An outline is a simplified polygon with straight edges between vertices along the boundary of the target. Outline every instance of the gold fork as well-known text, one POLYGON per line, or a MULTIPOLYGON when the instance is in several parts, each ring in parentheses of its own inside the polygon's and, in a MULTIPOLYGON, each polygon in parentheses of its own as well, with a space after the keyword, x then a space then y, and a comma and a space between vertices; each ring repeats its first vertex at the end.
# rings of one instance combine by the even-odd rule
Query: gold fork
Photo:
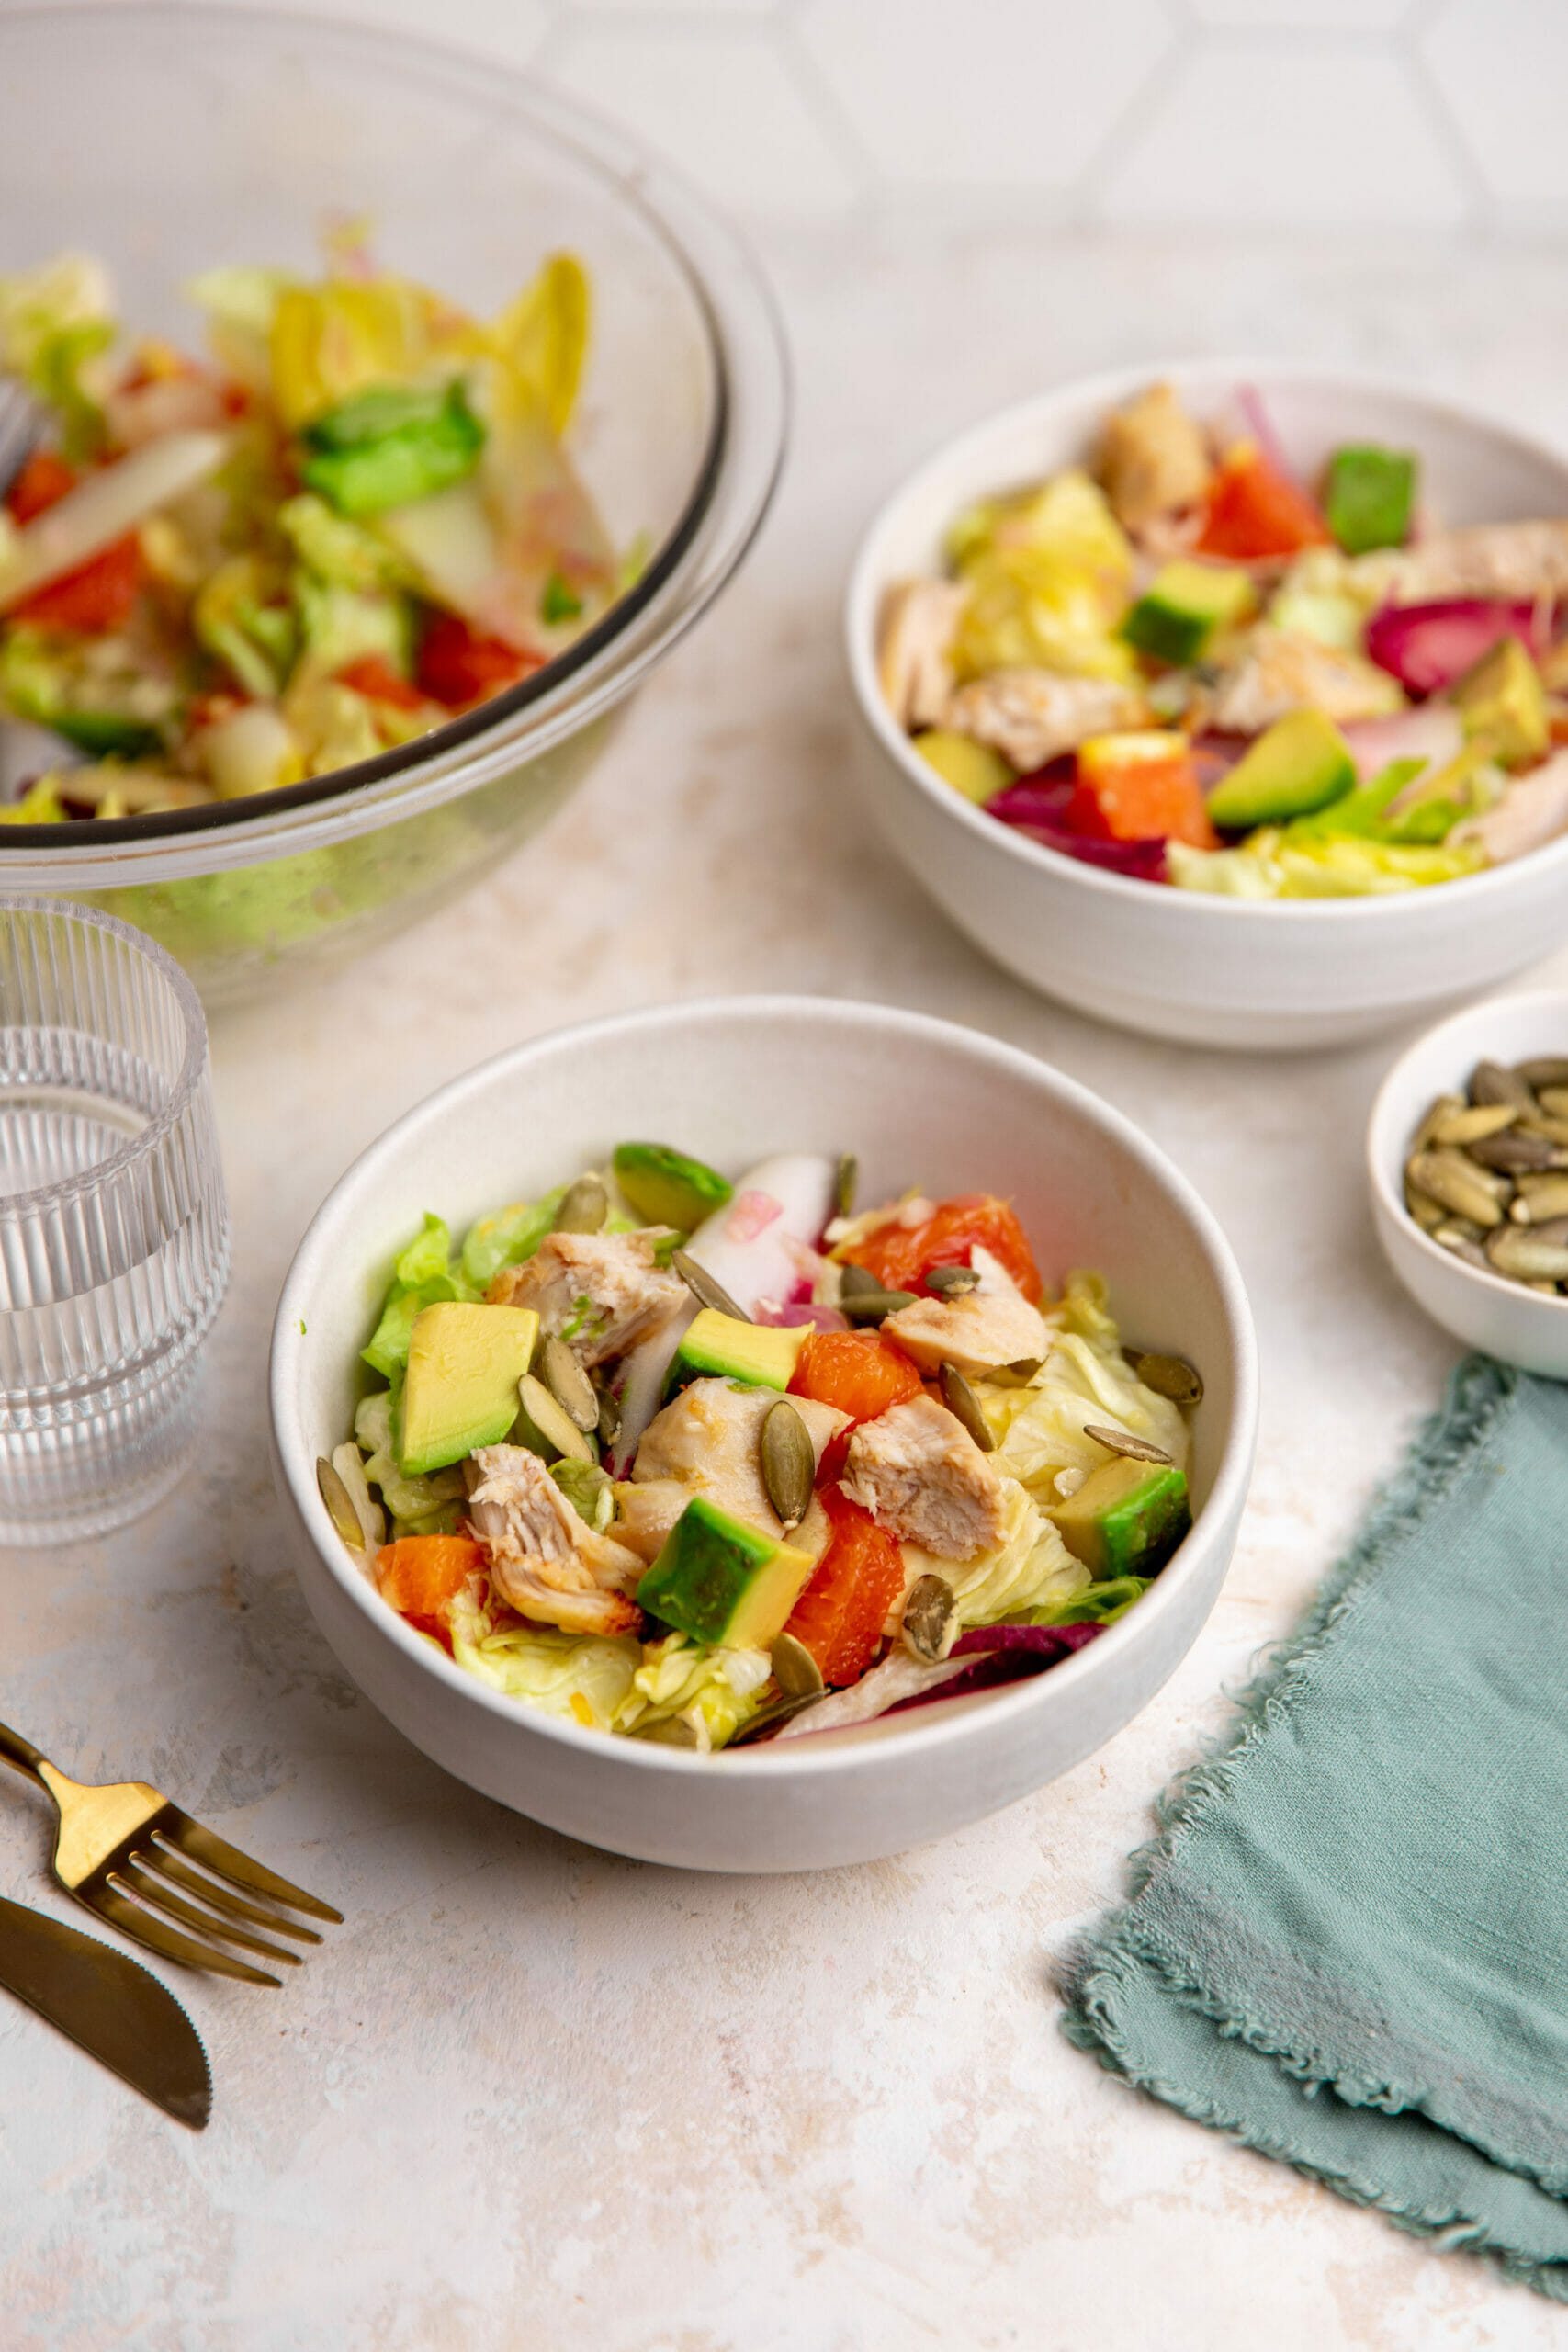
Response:
POLYGON ((48 1791, 61 1817, 52 1871, 59 1883, 101 1917, 169 1961, 275 1988, 280 1980, 220 1949, 221 1942, 289 1964, 299 1964, 302 1955, 254 1932, 259 1927, 311 1945, 322 1941, 317 1931, 284 1915, 283 1906, 338 1925, 344 1915, 229 1845, 143 1782, 88 1786, 73 1781, 17 1733, 0 1724, 0 1759, 48 1791))

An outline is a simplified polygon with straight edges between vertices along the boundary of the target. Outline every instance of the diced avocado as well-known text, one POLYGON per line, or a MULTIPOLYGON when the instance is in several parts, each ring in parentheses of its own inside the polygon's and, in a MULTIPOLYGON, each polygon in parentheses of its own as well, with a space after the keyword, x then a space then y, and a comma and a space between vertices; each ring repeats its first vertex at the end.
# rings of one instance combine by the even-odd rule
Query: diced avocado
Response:
POLYGON ((1416 491, 1416 461, 1413 455, 1370 445, 1348 445, 1336 451, 1328 463, 1324 514, 1339 546, 1351 555, 1404 545, 1408 535, 1416 491))
POLYGON ((1191 1523, 1187 1481, 1179 1468, 1121 1457, 1092 1472, 1077 1492, 1048 1513, 1068 1550, 1100 1579, 1156 1574, 1184 1537, 1191 1523))
POLYGON ((934 728, 914 735, 911 746, 942 779, 965 798, 982 806, 1013 781, 1015 773, 999 752, 964 734, 934 728))
POLYGON ((1508 765, 1540 757, 1550 741, 1550 724, 1541 676, 1525 646, 1514 635, 1502 637, 1451 688, 1452 699, 1461 709, 1467 742, 1484 749, 1488 756, 1508 765))
POLYGON ((808 1555, 740 1521, 699 1495, 688 1504, 637 1590, 640 1607, 704 1645, 766 1649, 782 1631, 815 1564, 808 1555))
POLYGON ((1176 560, 1165 564, 1123 619, 1121 634, 1134 648, 1175 667, 1199 660, 1219 629, 1235 625, 1249 614, 1254 601, 1251 581, 1244 569, 1176 560))
POLYGON ((661 1144, 629 1142, 615 1147, 613 1170, 621 1191, 635 1214, 649 1225, 666 1225, 687 1234, 732 1197, 733 1186, 706 1164, 661 1144))
POLYGON ((786 1328, 754 1325, 705 1307, 697 1315, 681 1340, 672 1369, 674 1385, 700 1377, 728 1378, 749 1385, 787 1390, 808 1331, 806 1327, 786 1328))
POLYGON ((423 1307, 412 1321, 400 1415, 400 1464, 405 1476, 419 1476, 459 1461, 476 1448, 503 1441, 517 1416, 519 1378, 527 1372, 537 1339, 539 1318, 534 1310, 446 1301, 423 1307))
POLYGON ((1324 713, 1309 706, 1289 712, 1259 735, 1211 794, 1206 806, 1213 823, 1224 831, 1243 831, 1313 813, 1350 793, 1357 780, 1353 758, 1339 730, 1324 713))

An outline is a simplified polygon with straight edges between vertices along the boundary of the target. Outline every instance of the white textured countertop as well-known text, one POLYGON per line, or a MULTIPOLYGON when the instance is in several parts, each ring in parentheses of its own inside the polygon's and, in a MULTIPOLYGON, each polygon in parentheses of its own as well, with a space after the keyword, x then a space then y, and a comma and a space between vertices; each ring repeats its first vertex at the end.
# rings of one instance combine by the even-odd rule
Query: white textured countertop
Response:
MULTIPOLYGON (((1115 1895, 1158 1788, 1224 1719, 1221 1692, 1292 1620, 1439 1386, 1453 1351, 1400 1295, 1374 1250, 1359 1161, 1367 1105, 1395 1043, 1290 1061, 1213 1057, 1113 1034, 1026 994, 950 930, 866 832, 851 785, 860 749, 838 658, 837 602, 854 535, 897 472, 963 421, 1057 376, 1160 354, 1235 348, 1349 360, 1411 376, 1568 438, 1561 253, 1438 239, 1256 246, 965 232, 906 209, 857 226, 778 232, 769 253, 795 340, 800 422, 783 501, 741 582, 647 693, 597 775, 546 836, 468 901, 319 990, 220 1020, 213 1059, 236 1236, 236 1278, 209 1356, 208 1430, 199 1466, 170 1505, 115 1541, 0 1562, 0 1710, 82 1777, 149 1777, 225 1834, 341 1903, 349 1922, 282 1994, 181 1981, 214 2064, 216 2113, 200 2138, 166 2122, 13 2002, 0 2000, 0 2335, 8 2350, 153 2346, 192 2352, 504 2352, 522 2345, 637 2352, 875 2352, 884 2346, 1093 2352, 1543 2347, 1562 2342, 1561 2312, 1124 2090, 1060 2039, 1048 1960, 1115 1895), (683 1876, 572 1846, 446 1780, 359 1700, 313 1629, 282 1552, 265 1453, 264 1355, 274 1297, 303 1225, 350 1158, 396 1114, 461 1067, 566 1019, 670 997, 773 988, 886 998, 967 1021, 1051 1058, 1148 1125, 1220 1214, 1252 1291, 1265 1361, 1263 1449, 1228 1588, 1187 1665, 1137 1723, 1066 1779, 964 1836, 864 1870, 776 1880, 683 1876)), ((18 1781, 0 1815, 0 1888, 65 1915, 44 1877, 45 1818, 18 1781)))

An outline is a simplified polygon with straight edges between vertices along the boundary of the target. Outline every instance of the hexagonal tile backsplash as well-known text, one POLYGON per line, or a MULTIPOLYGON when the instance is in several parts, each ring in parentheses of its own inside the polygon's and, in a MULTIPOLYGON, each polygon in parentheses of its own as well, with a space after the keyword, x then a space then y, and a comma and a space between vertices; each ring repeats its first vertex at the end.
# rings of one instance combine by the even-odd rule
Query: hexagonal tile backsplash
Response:
POLYGON ((1290 229, 1487 226, 1551 232, 1568 225, 1568 147, 1558 122, 1568 77, 1568 0, 323 0, 341 12, 460 43, 557 80, 665 152, 723 204, 758 219, 825 216, 886 197, 1007 202, 1064 222, 1138 228, 1233 223, 1290 229))

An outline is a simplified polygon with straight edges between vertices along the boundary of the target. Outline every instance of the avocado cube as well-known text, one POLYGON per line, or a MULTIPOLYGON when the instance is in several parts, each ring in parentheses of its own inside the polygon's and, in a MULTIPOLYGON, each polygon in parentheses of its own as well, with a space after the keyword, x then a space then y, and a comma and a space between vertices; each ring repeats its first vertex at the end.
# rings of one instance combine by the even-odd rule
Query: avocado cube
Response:
POLYGON ((1069 1552, 1089 1568, 1097 1581, 1126 1576, 1148 1577, 1157 1572, 1187 1533, 1191 1524, 1188 1483, 1179 1468, 1121 1457, 1092 1472, 1077 1492, 1048 1513, 1069 1552))
POLYGON ((400 1419, 400 1466, 406 1476, 421 1476, 462 1460, 478 1447, 504 1441, 518 1412, 518 1380, 527 1372, 538 1337, 538 1316, 533 1309, 447 1301, 423 1307, 412 1321, 400 1419))
POLYGON ((1014 781, 1014 771, 999 752, 970 737, 949 729, 931 729, 912 737, 912 747, 945 783, 972 803, 982 806, 1014 781))
POLYGON ((1251 580, 1243 569, 1178 560, 1166 563, 1123 619, 1121 634, 1135 649, 1174 667, 1198 661, 1220 629, 1236 625, 1250 613, 1254 600, 1251 580))
POLYGON ((815 1565, 810 1555, 738 1520, 704 1497, 695 1496, 687 1506, 637 1589, 637 1601, 646 1611, 706 1646, 767 1648, 783 1629, 815 1565))
POLYGON ((1235 832, 1311 814, 1349 794, 1357 779, 1350 751, 1339 730, 1323 712, 1308 705, 1289 712, 1260 734, 1210 795, 1206 807, 1213 825, 1235 832))
POLYGON ((1338 545, 1351 555, 1404 545, 1409 531, 1416 491, 1416 463, 1414 456, 1370 445, 1347 445, 1335 452, 1329 462, 1325 498, 1325 516, 1338 545))
POLYGON ((1541 677, 1527 649, 1517 637, 1506 635, 1497 640, 1451 688, 1452 697, 1461 711, 1467 741, 1506 765, 1540 758, 1550 741, 1550 723, 1541 677))
POLYGON ((687 1234, 731 1199, 734 1187, 713 1169, 671 1147, 653 1143, 627 1142, 615 1147, 613 1168, 619 1188, 635 1215, 647 1225, 665 1225, 687 1234))
POLYGON ((727 1378, 749 1385, 787 1390, 809 1329, 806 1327, 786 1328, 754 1325, 707 1308, 700 1311, 682 1337, 672 1368, 672 1385, 678 1387, 699 1376, 727 1378))

